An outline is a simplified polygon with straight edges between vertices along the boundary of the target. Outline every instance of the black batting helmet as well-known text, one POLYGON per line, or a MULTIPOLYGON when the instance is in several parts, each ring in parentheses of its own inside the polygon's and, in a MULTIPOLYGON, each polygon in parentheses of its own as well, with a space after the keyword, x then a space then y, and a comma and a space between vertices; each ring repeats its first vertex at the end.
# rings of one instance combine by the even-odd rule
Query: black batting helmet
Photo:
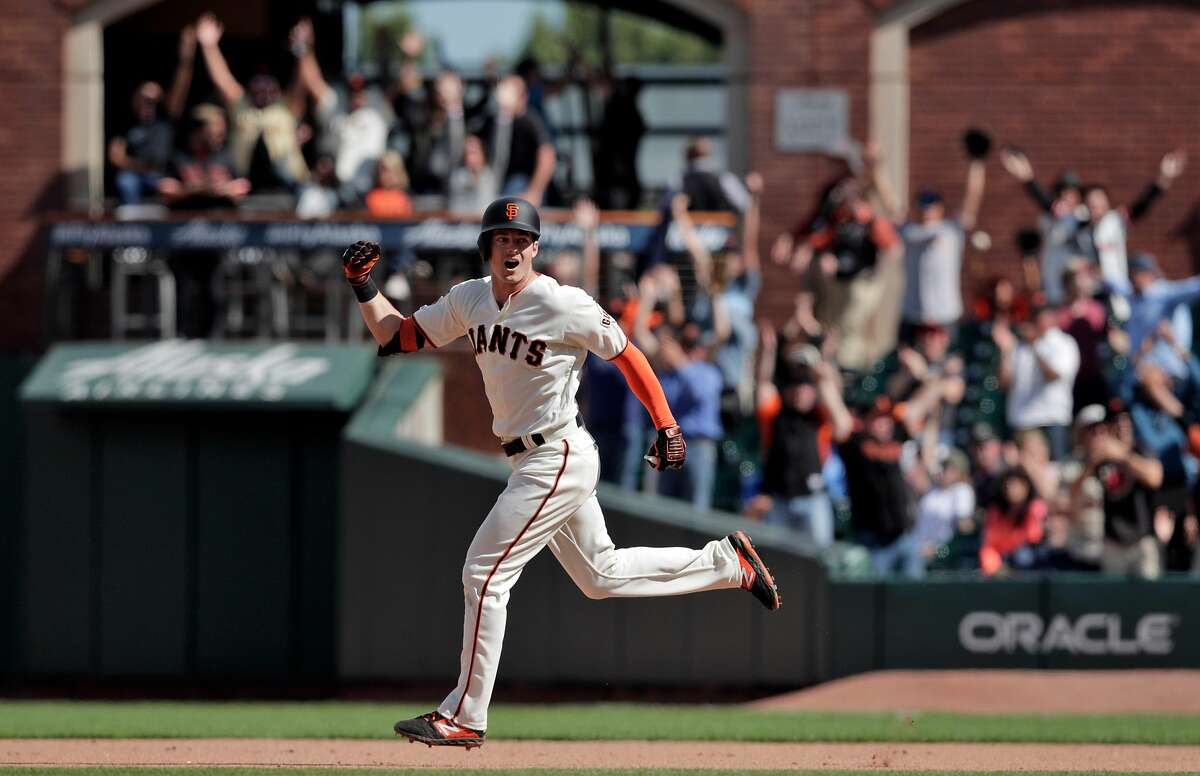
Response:
POLYGON ((502 229, 514 229, 531 233, 535 242, 540 235, 540 217, 534 205, 524 199, 509 196, 494 200, 485 210, 483 214, 479 238, 477 243, 480 254, 484 261, 489 260, 489 232, 502 229))

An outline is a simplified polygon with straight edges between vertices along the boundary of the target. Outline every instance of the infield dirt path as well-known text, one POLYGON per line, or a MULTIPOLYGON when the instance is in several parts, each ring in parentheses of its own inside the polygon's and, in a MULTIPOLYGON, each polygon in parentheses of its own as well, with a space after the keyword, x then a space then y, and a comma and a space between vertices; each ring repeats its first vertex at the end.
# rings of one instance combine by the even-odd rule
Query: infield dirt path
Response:
POLYGON ((49 766, 251 766, 488 768, 654 768, 767 768, 937 770, 1058 770, 1193 771, 1200 760, 1200 747, 1001 744, 807 744, 695 742, 635 742, 494 741, 474 751, 440 749, 393 741, 205 739, 189 740, 6 740, 0 740, 0 765, 49 766))
POLYGON ((782 710, 865 711, 917 710, 980 713, 1200 713, 1200 670, 1061 671, 1049 670, 946 670, 942 671, 883 671, 861 674, 755 702, 752 706, 782 710))

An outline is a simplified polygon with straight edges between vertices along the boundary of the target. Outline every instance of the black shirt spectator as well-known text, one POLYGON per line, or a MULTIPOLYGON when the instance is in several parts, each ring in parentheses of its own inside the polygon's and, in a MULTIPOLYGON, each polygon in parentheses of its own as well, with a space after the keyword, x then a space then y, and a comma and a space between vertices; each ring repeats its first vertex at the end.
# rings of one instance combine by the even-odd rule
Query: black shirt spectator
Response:
POLYGON ((172 126, 165 120, 156 119, 149 122, 136 125, 130 128, 125 137, 127 153, 151 170, 163 171, 169 162, 173 145, 174 134, 172 126))
POLYGON ((480 135, 489 142, 494 168, 502 171, 500 186, 500 195, 515 195, 528 200, 536 206, 541 205, 551 185, 556 164, 556 154, 552 139, 542 122, 528 109, 525 83, 520 77, 512 76, 500 80, 495 89, 497 112, 484 123, 480 135))
POLYGON ((738 177, 727 171, 721 171, 716 165, 712 155, 711 143, 706 138, 692 138, 685 150, 686 165, 678 186, 679 190, 689 197, 689 211, 721 211, 737 213, 743 212, 749 205, 749 194, 738 177))
POLYGON ((642 83, 632 76, 611 81, 611 93, 605 104, 597 135, 596 161, 594 173, 598 204, 605 209, 636 209, 641 205, 642 189, 638 176, 637 163, 638 150, 646 128, 637 100, 642 83))
POLYGON ((488 119, 480 136, 492 139, 491 158, 500 158, 495 155, 507 153, 507 163, 504 168, 502 178, 507 182, 519 175, 531 180, 537 165, 539 148, 551 142, 550 135, 539 119, 533 113, 528 112, 522 115, 513 117, 508 132, 508 148, 506 153, 501 144, 505 133, 494 116, 488 119))
POLYGON ((822 469, 819 442, 822 426, 827 428, 828 422, 821 410, 815 406, 804 412, 785 402, 774 422, 771 445, 764 469, 763 491, 774 496, 789 498, 808 495, 823 490, 821 477, 822 469))
POLYGON ((837 447, 845 466, 848 491, 851 503, 852 525, 858 539, 868 545, 879 546, 890 545, 908 529, 911 523, 909 490, 900 466, 901 445, 897 440, 882 441, 858 431, 837 447))
POLYGON ((109 144, 108 157, 116 172, 114 181, 122 205, 139 204, 146 195, 155 193, 169 162, 174 142, 173 122, 179 119, 182 114, 191 79, 196 41, 194 28, 188 26, 181 32, 179 44, 179 59, 170 91, 164 96, 162 87, 152 80, 141 84, 134 93, 132 101, 133 124, 123 136, 114 137, 109 144))
POLYGON ((1122 462, 1104 462, 1097 467, 1096 474, 1104 490, 1105 536, 1121 545, 1133 545, 1152 532, 1153 493, 1136 479, 1127 465, 1122 462))

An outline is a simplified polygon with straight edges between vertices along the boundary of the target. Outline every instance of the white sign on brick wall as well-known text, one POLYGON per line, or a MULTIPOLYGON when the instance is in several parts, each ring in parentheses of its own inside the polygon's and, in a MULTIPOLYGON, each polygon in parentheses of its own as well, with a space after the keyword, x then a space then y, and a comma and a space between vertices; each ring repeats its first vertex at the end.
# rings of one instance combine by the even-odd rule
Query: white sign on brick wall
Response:
POLYGON ((848 93, 843 89, 781 89, 776 92, 775 107, 775 146, 777 151, 794 152, 822 152, 843 153, 848 144, 848 93))

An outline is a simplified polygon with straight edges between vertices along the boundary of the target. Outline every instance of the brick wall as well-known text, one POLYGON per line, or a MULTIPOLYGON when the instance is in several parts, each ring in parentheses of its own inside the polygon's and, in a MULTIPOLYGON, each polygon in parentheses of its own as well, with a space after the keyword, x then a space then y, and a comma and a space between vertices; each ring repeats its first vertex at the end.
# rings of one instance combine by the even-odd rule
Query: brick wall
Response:
POLYGON ((0 93, 0 104, 4 104, 4 119, 0 123, 0 329, 0 351, 29 350, 39 339, 41 326, 42 270, 44 252, 39 246, 37 230, 38 212, 63 207, 62 189, 59 179, 61 141, 62 41, 68 15, 58 3, 45 0, 0 0, 0 93))
MULTIPOLYGON (((1018 146, 1028 153, 1040 181, 1049 186, 1063 169, 1075 169, 1086 182, 1106 183, 1115 204, 1128 202, 1155 176, 1161 155, 1175 145, 1191 146, 1192 166, 1130 235, 1130 249, 1155 252, 1170 275, 1196 272, 1194 245, 1200 189, 1200 148, 1193 139, 1200 124, 1200 95, 1189 83, 1200 68, 1200 9, 1180 3, 1121 4, 1075 0, 1013 0, 1004 3, 977 1, 964 4, 914 29, 911 34, 911 189, 931 186, 942 190, 951 206, 960 203, 965 177, 959 136, 966 125, 986 126, 998 142, 1018 146)), ((1036 211, 995 157, 988 166, 988 185, 979 226, 993 237, 993 248, 986 254, 973 253, 967 257, 965 285, 968 291, 993 272, 1016 273, 1012 235, 1017 228, 1035 223, 1036 211)))
POLYGON ((849 91, 851 132, 858 138, 866 135, 868 123, 869 48, 873 14, 866 4, 857 0, 815 0, 808 2, 777 0, 756 0, 745 4, 749 18, 748 58, 749 102, 748 132, 750 168, 763 172, 765 183, 761 248, 764 252, 765 291, 760 301, 761 313, 778 320, 790 313, 800 280, 784 269, 772 264, 767 255, 771 241, 812 209, 816 192, 840 169, 837 163, 816 155, 778 152, 774 146, 774 108, 776 91, 787 88, 841 88, 849 91))

